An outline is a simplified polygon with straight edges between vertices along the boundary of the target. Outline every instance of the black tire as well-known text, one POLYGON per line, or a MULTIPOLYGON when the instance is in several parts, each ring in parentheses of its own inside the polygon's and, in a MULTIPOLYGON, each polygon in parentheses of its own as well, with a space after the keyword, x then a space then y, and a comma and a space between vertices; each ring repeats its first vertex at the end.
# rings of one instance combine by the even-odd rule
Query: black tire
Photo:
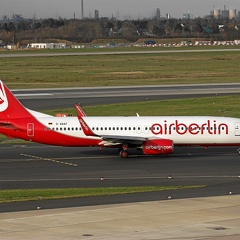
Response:
POLYGON ((126 150, 122 150, 121 152, 120 150, 120 154, 121 158, 127 158, 128 156, 128 152, 126 150))

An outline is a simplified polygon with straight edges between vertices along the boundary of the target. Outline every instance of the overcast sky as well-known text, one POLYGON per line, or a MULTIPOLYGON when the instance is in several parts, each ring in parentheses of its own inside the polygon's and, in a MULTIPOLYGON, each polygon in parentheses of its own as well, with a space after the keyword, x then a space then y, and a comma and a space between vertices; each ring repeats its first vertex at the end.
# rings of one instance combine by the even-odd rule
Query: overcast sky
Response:
MULTIPOLYGON (((152 17, 158 7, 159 8, 163 17, 168 13, 173 17, 182 17, 183 13, 189 12, 193 17, 198 16, 202 17, 209 14, 212 9, 223 9, 225 4, 227 9, 235 9, 240 10, 240 0, 84 0, 84 13, 85 17, 94 16, 94 10, 99 10, 100 17, 111 17, 112 15, 121 19, 126 18, 135 18, 133 19, 148 17, 152 17)), ((24 18, 32 17, 35 13, 37 18, 46 18, 50 17, 55 18, 59 17, 66 18, 73 18, 75 12, 76 19, 81 17, 81 0, 0 0, 0 19, 6 15, 10 17, 14 14, 22 14, 24 18)))

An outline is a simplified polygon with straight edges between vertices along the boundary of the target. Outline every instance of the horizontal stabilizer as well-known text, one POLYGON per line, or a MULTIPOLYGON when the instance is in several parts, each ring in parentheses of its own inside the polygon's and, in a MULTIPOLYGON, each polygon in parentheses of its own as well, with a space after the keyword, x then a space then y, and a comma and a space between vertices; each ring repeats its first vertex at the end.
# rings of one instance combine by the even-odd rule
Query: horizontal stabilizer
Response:
POLYGON ((24 130, 20 128, 13 124, 9 122, 6 122, 0 121, 0 126, 3 127, 10 129, 20 130, 24 130))

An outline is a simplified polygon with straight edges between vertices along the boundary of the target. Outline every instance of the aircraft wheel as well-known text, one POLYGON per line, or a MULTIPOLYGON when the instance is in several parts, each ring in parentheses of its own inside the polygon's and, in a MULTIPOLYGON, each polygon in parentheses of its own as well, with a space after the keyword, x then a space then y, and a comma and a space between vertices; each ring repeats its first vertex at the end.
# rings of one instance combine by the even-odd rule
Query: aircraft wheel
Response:
POLYGON ((240 148, 238 149, 237 150, 237 151, 240 156, 240 148))
POLYGON ((126 150, 122 150, 121 152, 120 150, 120 154, 121 158, 127 158, 128 156, 128 152, 126 150))

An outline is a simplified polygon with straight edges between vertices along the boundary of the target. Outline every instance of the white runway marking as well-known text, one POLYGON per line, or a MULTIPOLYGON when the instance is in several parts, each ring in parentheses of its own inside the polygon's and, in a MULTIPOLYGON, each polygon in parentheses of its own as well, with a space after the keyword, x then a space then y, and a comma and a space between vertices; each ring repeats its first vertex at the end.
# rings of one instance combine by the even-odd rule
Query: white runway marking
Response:
POLYGON ((51 96, 54 94, 44 93, 33 93, 29 94, 30 93, 26 94, 14 94, 14 96, 19 97, 34 96, 51 96))
POLYGON ((31 155, 25 154, 20 154, 21 156, 28 157, 35 159, 41 160, 48 161, 56 163, 63 164, 76 167, 79 165, 67 162, 60 161, 48 158, 45 158, 31 155))

